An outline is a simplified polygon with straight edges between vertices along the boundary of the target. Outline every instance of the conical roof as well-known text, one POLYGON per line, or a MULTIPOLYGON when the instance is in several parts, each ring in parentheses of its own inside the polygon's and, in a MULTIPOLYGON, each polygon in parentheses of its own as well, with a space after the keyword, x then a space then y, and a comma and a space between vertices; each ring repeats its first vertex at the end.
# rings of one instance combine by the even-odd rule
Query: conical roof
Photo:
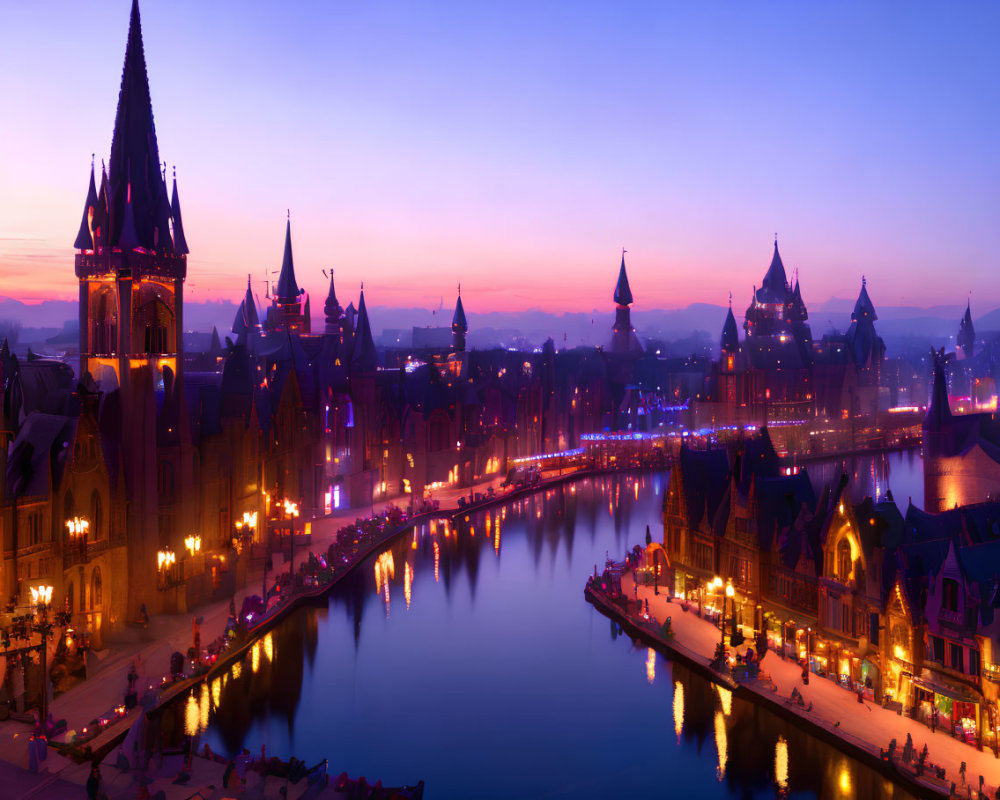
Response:
POLYGON ((363 291, 362 289, 360 296, 353 351, 351 361, 351 370, 355 373, 375 373, 377 366, 377 356, 363 291))
POLYGON ((244 316, 246 325, 251 328, 256 328, 260 323, 255 301, 252 290, 250 274, 248 276, 247 289, 243 303, 244 309, 244 316))
POLYGON ((940 351, 932 350, 932 357, 934 365, 934 379, 930 402, 927 409, 923 425, 932 430, 940 430, 952 417, 949 403, 945 370, 946 358, 942 347, 940 351))
POLYGON ((730 304, 723 327, 720 344, 722 351, 733 353, 737 350, 739 345, 737 324, 730 304))
POLYGON ((621 261, 620 271, 613 298, 614 302, 618 305, 625 306, 629 305, 633 303, 633 297, 630 288, 626 272, 624 257, 624 252, 621 261))
POLYGON ((334 278, 333 270, 331 268, 330 275, 330 283, 327 297, 324 304, 324 312, 327 325, 333 325, 338 323, 343 317, 344 312, 337 299, 335 291, 334 278))
POLYGON ((133 0, 125 58, 111 150, 109 173, 112 225, 110 242, 121 246, 120 240, 126 221, 126 206, 131 184, 132 221, 138 246, 154 250, 154 230, 158 224, 158 207, 163 188, 163 179, 159 170, 160 162, 148 83, 137 0, 133 0))
POLYGON ((175 171, 173 178, 172 196, 170 206, 173 225, 173 235, 175 252, 179 255, 187 255, 189 251, 184 232, 175 171))
POLYGON ((461 296, 459 292, 452 322, 452 330, 456 333, 467 333, 468 329, 467 321, 462 302, 461 296))
POLYGON ((98 198, 95 181, 94 165, 92 160, 88 190, 80 228, 74 244, 75 249, 88 250, 94 249, 94 243, 91 228, 93 217, 96 212, 98 198))
POLYGON ((788 285, 786 273, 778 248, 777 238, 775 239, 773 256, 771 262, 762 282, 762 290, 767 292, 773 298, 782 297, 787 293, 788 285))
POLYGON ((878 319, 874 306, 867 291, 866 284, 866 279, 863 275, 862 280, 862 287, 857 301, 852 314, 852 321, 869 321, 873 322, 878 319))
POLYGON ((282 265, 275 293, 275 297, 279 303, 290 304, 299 302, 300 291, 295 278, 290 231, 290 218, 286 223, 286 233, 282 265))

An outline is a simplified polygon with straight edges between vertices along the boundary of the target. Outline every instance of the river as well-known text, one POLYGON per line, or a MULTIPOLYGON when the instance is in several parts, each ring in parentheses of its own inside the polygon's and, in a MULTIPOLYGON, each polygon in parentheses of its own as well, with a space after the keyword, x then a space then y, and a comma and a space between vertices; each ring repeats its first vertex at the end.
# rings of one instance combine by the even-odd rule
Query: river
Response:
POLYGON ((659 537, 665 475, 588 478, 509 505, 473 514, 456 526, 426 525, 366 561, 317 607, 301 609, 275 628, 247 660, 175 708, 190 731, 206 728, 202 738, 216 751, 234 755, 242 747, 312 763, 329 757, 331 770, 395 785, 425 779, 428 798, 762 797, 910 797, 881 776, 758 707, 745 702, 623 636, 583 599, 584 580, 605 557, 644 540, 646 525, 659 537))

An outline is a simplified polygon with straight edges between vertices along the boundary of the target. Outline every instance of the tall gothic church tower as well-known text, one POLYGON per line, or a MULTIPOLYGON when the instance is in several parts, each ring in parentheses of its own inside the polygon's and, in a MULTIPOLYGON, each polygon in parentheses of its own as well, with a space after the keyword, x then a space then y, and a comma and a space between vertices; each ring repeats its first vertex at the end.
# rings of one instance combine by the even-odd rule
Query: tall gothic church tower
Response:
POLYGON ((75 272, 79 280, 80 348, 80 374, 88 372, 108 390, 116 383, 127 391, 132 370, 149 367, 159 384, 167 367, 178 378, 182 367, 183 286, 188 250, 183 231, 177 185, 174 177, 172 197, 168 196, 164 166, 160 161, 149 90, 137 0, 133 0, 122 78, 109 163, 101 172, 100 189, 96 186, 93 163, 83 217, 76 242, 75 272))

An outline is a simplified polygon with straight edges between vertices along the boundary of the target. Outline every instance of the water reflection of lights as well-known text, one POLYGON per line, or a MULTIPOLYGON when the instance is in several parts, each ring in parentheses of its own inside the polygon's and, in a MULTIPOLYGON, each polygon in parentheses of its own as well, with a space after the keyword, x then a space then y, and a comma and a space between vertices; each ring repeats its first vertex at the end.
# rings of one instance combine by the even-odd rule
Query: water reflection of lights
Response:
POLYGON ((439 543, 435 541, 433 545, 434 557, 434 578, 435 582, 439 582, 439 573, 440 551, 439 543))
POLYGON ((376 592, 379 593, 385 590, 386 601, 388 602, 388 596, 389 592, 388 587, 389 579, 394 577, 394 561, 392 552, 388 550, 380 554, 374 565, 374 569, 376 584, 376 592))
POLYGON ((260 659, 261 651, 261 644, 259 640, 254 643, 251 652, 251 661, 252 673, 256 675, 259 670, 260 659))
POLYGON ((731 713, 732 701, 732 694, 731 690, 716 684, 716 688, 718 692, 720 700, 720 704, 724 715, 728 717, 731 713))
POLYGON ((264 652, 269 662, 273 661, 273 637, 271 632, 268 632, 263 641, 264 645, 264 652))
POLYGON ((783 737, 779 736, 775 746, 775 759, 774 763, 775 781, 779 790, 785 792, 788 788, 788 746, 786 741, 783 737))
POLYGON ((231 673, 233 680, 239 680, 241 676, 241 662, 237 661, 233 664, 231 673))
POLYGON ((496 553, 499 553, 501 533, 501 526, 500 519, 498 518, 495 525, 494 548, 496 553))
POLYGON ((851 776, 846 761, 841 764, 838 776, 838 787, 841 793, 845 796, 851 796, 852 792, 852 787, 851 776))
POLYGON ((404 592, 405 602, 407 610, 410 608, 411 601, 412 585, 413 571, 408 561, 404 566, 404 592))
POLYGON ((652 648, 649 648, 648 651, 646 665, 646 671, 647 679, 650 684, 654 684, 655 676, 656 654, 652 648))
POLYGON ((684 717, 684 687, 679 681, 675 681, 673 701, 673 708, 674 728, 679 742, 683 729, 684 717))
POLYGON ((715 738, 718 755, 718 767, 717 772, 718 778, 721 782, 725 774, 728 754, 728 747, 727 732, 725 724, 725 718, 721 711, 717 711, 714 720, 715 738))
POLYGON ((211 689, 212 697, 212 704, 214 708, 218 708, 220 704, 222 684, 222 680, 217 677, 212 683, 211 689))
POLYGON ((185 708, 185 733, 190 736, 196 736, 199 732, 199 707, 194 695, 193 689, 188 697, 185 708))

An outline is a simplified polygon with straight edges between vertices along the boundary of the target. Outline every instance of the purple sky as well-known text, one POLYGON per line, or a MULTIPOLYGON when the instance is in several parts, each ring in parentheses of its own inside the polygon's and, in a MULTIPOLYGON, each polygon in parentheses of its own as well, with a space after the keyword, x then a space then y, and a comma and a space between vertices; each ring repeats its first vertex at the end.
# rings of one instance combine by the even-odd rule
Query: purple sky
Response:
MULTIPOLYGON (((140 8, 161 157, 177 169, 189 246, 189 299, 239 298, 250 271, 261 294, 267 273, 280 267, 286 207, 291 209, 297 274, 315 298, 326 291, 320 269, 334 267, 344 305, 364 282, 370 304, 417 306, 451 304, 459 280, 468 312, 536 307, 554 311, 609 308, 623 245, 637 309, 726 301, 730 289, 740 309, 767 268, 775 230, 788 271, 799 268, 806 304, 857 294, 863 272, 876 305, 962 303, 970 290, 977 314, 1000 304, 997 270, 1000 247, 1000 49, 995 46, 1000 7, 991 3, 537 3, 390 3, 145 0, 140 8)), ((27 299, 76 297, 72 245, 82 212, 91 153, 108 154, 127 31, 130 0, 86 2, 5 2, 0 33, 0 156, 0 294, 27 299)))

